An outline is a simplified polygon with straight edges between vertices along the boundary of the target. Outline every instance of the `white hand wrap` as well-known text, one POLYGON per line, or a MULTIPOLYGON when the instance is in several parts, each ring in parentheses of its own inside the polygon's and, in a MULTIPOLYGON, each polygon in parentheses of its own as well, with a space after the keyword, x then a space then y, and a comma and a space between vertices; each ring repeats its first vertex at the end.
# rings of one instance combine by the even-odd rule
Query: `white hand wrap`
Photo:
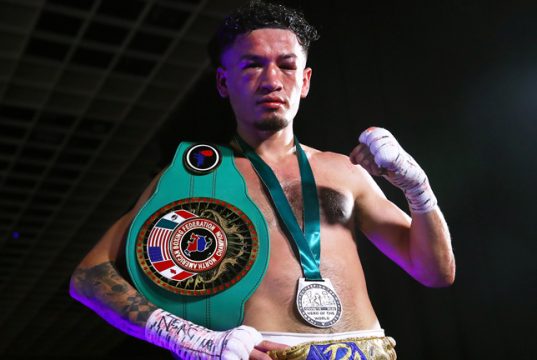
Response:
POLYGON ((151 314, 146 324, 145 336, 147 341, 159 346, 170 350, 184 359, 193 360, 204 359, 247 360, 251 351, 262 341, 262 336, 258 331, 251 327, 247 326, 242 326, 223 332, 213 331, 180 318, 162 309, 158 309, 151 314))
POLYGON ((377 166, 389 171, 382 176, 395 186, 403 190, 409 204, 411 211, 415 213, 425 213, 431 211, 437 204, 436 198, 429 184, 426 174, 412 157, 404 151, 392 134, 387 129, 373 127, 365 130, 359 137, 359 142, 368 146, 377 166))

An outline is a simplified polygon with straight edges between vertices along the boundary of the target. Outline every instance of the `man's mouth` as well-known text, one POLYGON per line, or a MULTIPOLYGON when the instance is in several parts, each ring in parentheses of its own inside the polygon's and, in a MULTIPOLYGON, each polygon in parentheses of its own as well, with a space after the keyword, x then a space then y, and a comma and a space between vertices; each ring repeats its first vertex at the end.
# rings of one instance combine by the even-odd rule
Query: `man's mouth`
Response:
POLYGON ((287 103, 282 98, 276 97, 264 97, 257 101, 257 105, 260 105, 264 107, 273 108, 277 108, 281 107, 287 103))

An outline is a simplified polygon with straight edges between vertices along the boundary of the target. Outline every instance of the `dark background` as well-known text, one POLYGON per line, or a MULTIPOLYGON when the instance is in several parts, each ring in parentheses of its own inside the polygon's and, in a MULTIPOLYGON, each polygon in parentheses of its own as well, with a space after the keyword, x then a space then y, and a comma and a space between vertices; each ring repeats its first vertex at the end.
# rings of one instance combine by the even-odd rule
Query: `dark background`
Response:
MULTIPOLYGON (((309 64, 313 69, 312 88, 295 121, 295 130, 302 143, 321 149, 349 154, 362 130, 372 125, 388 128, 426 171, 450 228, 457 265, 457 276, 454 286, 444 289, 431 289, 421 286, 381 254, 363 236, 358 240, 371 298, 383 328, 396 340, 399 359, 535 359, 537 295, 535 208, 537 102, 537 3, 529 1, 350 2, 285 1, 290 5, 303 9, 307 17, 320 30, 321 38, 310 50, 309 64)), ((78 351, 76 346, 62 344, 53 327, 32 338, 34 348, 44 341, 48 345, 38 358, 141 358, 167 356, 165 352, 125 336, 67 297, 68 271, 64 271, 62 284, 57 291, 68 311, 55 310, 54 325, 70 329, 69 342, 92 341, 95 350, 78 351), (107 341, 116 345, 99 351, 98 345, 107 341), (78 316, 76 323, 66 318, 78 316)), ((234 128, 228 105, 216 96, 213 73, 208 70, 202 73, 144 149, 155 155, 161 167, 170 161, 177 142, 186 139, 224 140, 234 128)), ((33 353, 23 346, 33 323, 28 322, 28 326, 18 330, 2 348, 7 358, 30 358, 33 353)), ((382 180, 378 180, 386 195, 405 210, 406 206, 403 196, 382 180)), ((90 239, 70 255, 73 266, 93 244, 90 239)), ((149 179, 160 167, 150 162, 146 168, 137 169, 149 179)), ((110 217, 98 224, 100 230, 106 229, 114 220, 110 217)), ((142 180, 131 192, 140 194, 145 184, 142 180)), ((117 209, 118 215, 131 205, 132 201, 117 209)), ((10 333, 8 322, 2 327, 10 333)))

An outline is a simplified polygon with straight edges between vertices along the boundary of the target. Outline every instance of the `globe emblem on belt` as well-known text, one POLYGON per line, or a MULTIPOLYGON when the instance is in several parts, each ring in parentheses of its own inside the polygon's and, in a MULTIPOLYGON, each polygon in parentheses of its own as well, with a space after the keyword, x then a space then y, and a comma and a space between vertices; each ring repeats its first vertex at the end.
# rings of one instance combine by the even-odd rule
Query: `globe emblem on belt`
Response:
POLYGON ((225 234, 221 227, 215 222, 208 219, 200 218, 193 218, 182 223, 173 233, 171 239, 171 243, 172 255, 179 266, 185 270, 193 272, 200 272, 212 269, 219 264, 225 255, 227 247, 227 239, 225 234))

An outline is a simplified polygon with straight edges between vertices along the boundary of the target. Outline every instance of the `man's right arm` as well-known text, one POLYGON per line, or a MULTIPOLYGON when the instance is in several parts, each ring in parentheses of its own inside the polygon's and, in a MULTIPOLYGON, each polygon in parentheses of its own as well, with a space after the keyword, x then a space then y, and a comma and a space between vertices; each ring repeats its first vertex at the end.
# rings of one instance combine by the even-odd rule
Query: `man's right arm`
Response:
POLYGON ((71 278, 70 287, 71 296, 93 310, 104 319, 117 328, 130 335, 145 340, 145 326, 149 315, 158 308, 151 303, 134 288, 119 274, 114 265, 120 251, 123 251, 123 241, 130 225, 136 214, 153 192, 159 177, 158 175, 150 184, 144 192, 132 210, 121 217, 104 235, 97 244, 85 257, 75 270, 71 278))
POLYGON ((242 326, 222 332, 213 331, 180 318, 152 304, 120 275, 114 265, 120 251, 124 251, 124 239, 129 227, 137 213, 153 192, 159 177, 158 175, 144 192, 133 209, 119 219, 104 235, 97 244, 85 257, 75 270, 71 278, 70 287, 71 296, 93 310, 101 317, 115 327, 127 334, 170 350, 186 359, 214 359, 218 358, 233 359, 269 359, 265 351, 281 349, 285 346, 262 340, 261 334, 251 327, 242 326))

